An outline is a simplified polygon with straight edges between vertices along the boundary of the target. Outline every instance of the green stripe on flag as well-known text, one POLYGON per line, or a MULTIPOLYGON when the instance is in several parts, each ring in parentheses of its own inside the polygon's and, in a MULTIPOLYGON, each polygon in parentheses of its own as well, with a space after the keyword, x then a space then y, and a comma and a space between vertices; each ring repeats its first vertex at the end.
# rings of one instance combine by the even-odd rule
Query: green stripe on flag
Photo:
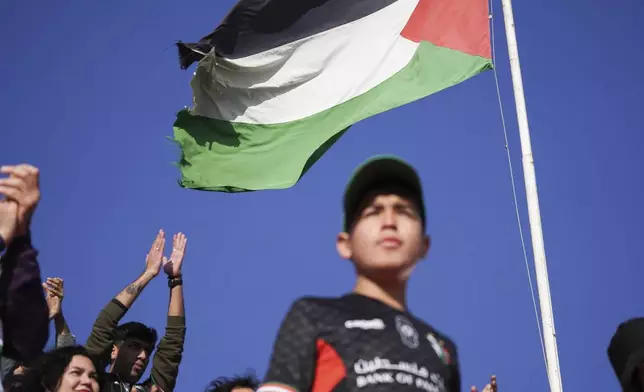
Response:
POLYGON ((408 65, 378 86, 342 104, 300 120, 277 124, 255 124, 235 123, 191 115, 188 110, 179 111, 174 127, 174 139, 181 147, 181 158, 178 164, 182 175, 181 187, 202 190, 228 192, 238 192, 267 189, 283 189, 293 186, 306 172, 344 133, 351 125, 366 118, 417 100, 459 83, 492 67, 490 59, 470 55, 422 41, 418 49, 408 65))

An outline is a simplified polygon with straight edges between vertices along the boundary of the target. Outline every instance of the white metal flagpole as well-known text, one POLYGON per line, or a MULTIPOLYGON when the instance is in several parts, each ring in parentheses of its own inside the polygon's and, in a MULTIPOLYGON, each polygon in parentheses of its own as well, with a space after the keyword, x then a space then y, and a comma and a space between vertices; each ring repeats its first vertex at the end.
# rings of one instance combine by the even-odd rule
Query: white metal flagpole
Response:
POLYGON ((543 329, 547 371, 551 392, 563 392, 558 356, 558 353, 547 267, 535 172, 527 114, 518 50, 511 0, 502 0, 502 5, 509 55, 520 137, 525 184, 536 276, 543 329))

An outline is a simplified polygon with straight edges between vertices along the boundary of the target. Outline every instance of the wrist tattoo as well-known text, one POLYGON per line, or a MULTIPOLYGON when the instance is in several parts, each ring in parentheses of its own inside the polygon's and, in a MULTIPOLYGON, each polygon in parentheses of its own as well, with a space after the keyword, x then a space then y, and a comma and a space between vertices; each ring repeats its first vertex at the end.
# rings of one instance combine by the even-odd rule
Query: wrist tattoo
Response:
POLYGON ((127 287, 126 292, 127 294, 132 295, 137 295, 139 291, 139 288, 137 284, 135 283, 127 287))

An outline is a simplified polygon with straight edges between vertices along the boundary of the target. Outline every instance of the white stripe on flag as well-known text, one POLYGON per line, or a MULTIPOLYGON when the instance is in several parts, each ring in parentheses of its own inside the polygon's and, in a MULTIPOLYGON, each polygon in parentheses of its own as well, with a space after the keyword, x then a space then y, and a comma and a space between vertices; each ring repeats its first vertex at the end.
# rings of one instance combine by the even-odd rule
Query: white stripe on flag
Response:
POLYGON ((389 78, 408 64, 416 51, 418 44, 403 38, 400 34, 420 0, 400 0, 372 14, 358 20, 252 56, 231 60, 208 55, 200 62, 192 82, 195 109, 194 114, 212 118, 244 123, 273 124, 298 120, 307 117, 343 103, 366 92, 389 78))

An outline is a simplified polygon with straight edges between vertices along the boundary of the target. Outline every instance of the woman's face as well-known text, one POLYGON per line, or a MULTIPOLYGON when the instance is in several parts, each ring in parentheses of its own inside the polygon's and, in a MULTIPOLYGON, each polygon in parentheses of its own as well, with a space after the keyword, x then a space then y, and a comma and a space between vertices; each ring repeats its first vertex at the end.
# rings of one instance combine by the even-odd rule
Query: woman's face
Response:
POLYGON ((90 359, 81 355, 75 355, 72 359, 62 377, 58 388, 55 392, 101 392, 98 383, 96 370, 94 365, 90 359))

